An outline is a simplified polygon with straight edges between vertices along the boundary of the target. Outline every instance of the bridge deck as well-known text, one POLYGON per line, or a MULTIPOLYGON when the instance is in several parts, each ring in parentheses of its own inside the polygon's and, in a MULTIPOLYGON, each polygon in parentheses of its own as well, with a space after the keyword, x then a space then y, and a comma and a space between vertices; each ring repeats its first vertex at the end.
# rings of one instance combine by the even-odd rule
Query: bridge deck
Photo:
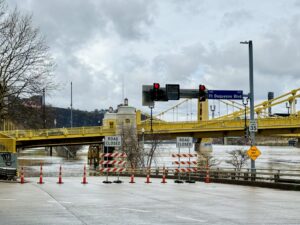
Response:
MULTIPOLYGON (((18 147, 41 146, 47 146, 73 144, 88 144, 101 142, 104 136, 116 135, 116 129, 97 126, 95 127, 61 128, 52 129, 30 130, 23 130, 7 131, 3 132, 2 136, 7 136, 15 140, 18 147)), ((214 120, 195 122, 171 122, 155 121, 152 125, 153 132, 151 132, 151 126, 149 121, 143 122, 137 125, 138 134, 141 135, 143 128, 145 131, 145 135, 154 134, 159 134, 161 138, 173 138, 179 135, 198 137, 213 137, 236 136, 240 136, 244 135, 245 121, 241 119, 237 119, 235 120, 214 120)), ((296 116, 291 117, 277 118, 262 118, 257 120, 258 126, 258 130, 257 135, 291 134, 298 135, 300 132, 300 117, 296 116)), ((249 121, 247 121, 247 126, 249 125, 249 121)))

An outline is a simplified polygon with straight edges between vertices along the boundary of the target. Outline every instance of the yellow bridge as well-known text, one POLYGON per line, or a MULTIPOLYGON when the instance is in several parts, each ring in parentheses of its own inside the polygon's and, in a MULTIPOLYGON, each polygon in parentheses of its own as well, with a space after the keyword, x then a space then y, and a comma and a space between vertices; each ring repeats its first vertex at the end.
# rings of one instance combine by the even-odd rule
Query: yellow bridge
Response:
MULTIPOLYGON (((3 131, 0 135, 0 151, 8 150, 10 152, 16 152, 16 148, 20 148, 44 146, 52 146, 65 145, 102 143, 103 137, 117 134, 116 123, 107 123, 102 126, 94 127, 66 128, 31 130, 23 130, 3 131)), ((244 108, 234 113, 211 120, 203 120, 184 122, 166 122, 162 120, 154 119, 152 123, 152 132, 151 127, 150 120, 141 121, 141 111, 136 112, 136 126, 137 134, 140 138, 144 134, 146 138, 151 135, 159 135, 160 138, 167 139, 175 138, 177 136, 191 136, 197 138, 215 137, 236 136, 243 136, 245 131, 245 122, 243 118, 245 112, 244 108)), ((300 115, 295 111, 296 98, 300 97, 298 93, 300 89, 297 89, 272 100, 264 102, 255 106, 255 110, 257 119, 258 129, 257 135, 267 136, 274 135, 293 135, 297 136, 300 132, 300 115), (268 108, 288 101, 292 108, 291 115, 287 117, 266 117, 266 111, 268 108)), ((246 108, 246 113, 249 113, 249 108, 246 108)))

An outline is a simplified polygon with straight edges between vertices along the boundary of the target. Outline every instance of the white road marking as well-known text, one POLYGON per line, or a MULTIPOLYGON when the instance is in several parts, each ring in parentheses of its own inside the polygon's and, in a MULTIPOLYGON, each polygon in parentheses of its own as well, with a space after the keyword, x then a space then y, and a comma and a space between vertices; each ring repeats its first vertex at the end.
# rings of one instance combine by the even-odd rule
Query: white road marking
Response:
POLYGON ((51 201, 48 201, 48 203, 57 203, 57 202, 53 200, 49 200, 51 201))
POLYGON ((0 199, 0 201, 15 201, 17 199, 0 199))
POLYGON ((59 203, 68 204, 72 204, 72 202, 65 201, 61 201, 49 200, 48 203, 59 203))
POLYGON ((202 222, 208 222, 205 220, 200 220, 186 217, 176 216, 176 218, 181 219, 193 221, 202 222))
POLYGON ((72 202, 64 201, 59 201, 60 203, 67 204, 72 204, 72 202))
POLYGON ((119 208, 122 210, 127 210, 131 211, 142 212, 147 213, 152 211, 142 210, 138 209, 124 208, 119 208))

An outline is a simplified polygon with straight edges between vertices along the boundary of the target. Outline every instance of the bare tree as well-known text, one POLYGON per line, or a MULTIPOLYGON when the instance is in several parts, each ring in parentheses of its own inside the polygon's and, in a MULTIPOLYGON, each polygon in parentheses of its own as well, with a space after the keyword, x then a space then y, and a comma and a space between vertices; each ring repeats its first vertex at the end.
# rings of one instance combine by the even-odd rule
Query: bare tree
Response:
POLYGON ((148 151, 144 152, 146 160, 146 162, 145 166, 149 169, 151 168, 151 166, 159 145, 161 142, 161 138, 160 140, 159 135, 153 134, 151 134, 151 142, 150 147, 148 151))
POLYGON ((120 134, 121 134, 123 146, 123 150, 127 155, 127 159, 130 164, 131 169, 132 168, 136 168, 142 166, 143 166, 143 159, 142 150, 139 145, 139 142, 137 137, 136 130, 133 126, 124 126, 124 124, 121 128, 120 134))
POLYGON ((247 150, 240 149, 236 149, 236 150, 229 151, 228 154, 230 155, 230 159, 225 161, 227 163, 232 165, 238 171, 240 171, 246 164, 247 166, 247 161, 249 158, 248 153, 247 155, 247 150))
POLYGON ((28 97, 37 94, 41 94, 43 88, 51 89, 55 86, 51 81, 51 73, 54 67, 54 64, 44 39, 37 28, 33 27, 32 22, 32 16, 22 14, 16 9, 10 12, 9 12, 4 0, 0 0, 0 116, 3 117, 7 112, 7 108, 13 104, 15 100, 21 97, 28 97))

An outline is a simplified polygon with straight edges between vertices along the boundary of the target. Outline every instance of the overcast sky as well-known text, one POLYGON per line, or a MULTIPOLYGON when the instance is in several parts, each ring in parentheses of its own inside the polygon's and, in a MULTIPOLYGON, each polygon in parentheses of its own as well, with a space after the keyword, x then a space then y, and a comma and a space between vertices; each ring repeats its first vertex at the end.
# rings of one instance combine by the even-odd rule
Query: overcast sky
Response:
MULTIPOLYGON (((183 88, 197 88, 200 83, 205 85, 210 89, 239 89, 248 93, 248 46, 239 44, 240 41, 253 40, 254 54, 255 96, 257 101, 266 99, 268 91, 274 91, 277 96, 289 90, 300 87, 300 1, 291 0, 191 0, 31 0, 7 0, 10 7, 17 6, 23 12, 32 13, 34 22, 45 36, 57 65, 55 77, 62 87, 46 100, 55 106, 70 107, 70 82, 73 81, 73 90, 74 108, 88 110, 114 107, 122 101, 122 79, 125 85, 124 92, 130 104, 148 111, 146 107, 141 107, 142 95, 142 85, 158 82, 162 85, 169 83, 178 83, 183 88)), ((167 104, 159 103, 156 110, 165 108, 167 104)))

